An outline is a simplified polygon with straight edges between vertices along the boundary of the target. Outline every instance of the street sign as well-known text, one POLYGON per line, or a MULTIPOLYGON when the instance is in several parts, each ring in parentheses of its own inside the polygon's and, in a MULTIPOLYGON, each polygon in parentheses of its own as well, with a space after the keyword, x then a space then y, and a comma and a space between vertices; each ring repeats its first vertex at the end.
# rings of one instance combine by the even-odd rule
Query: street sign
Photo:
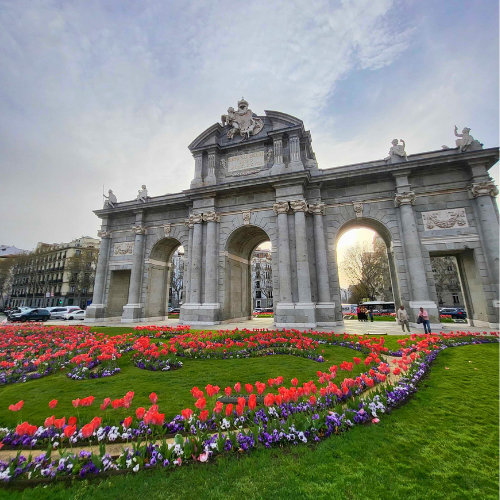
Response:
POLYGON ((53 297, 54 297, 54 292, 51 292, 50 296, 53 297))
POLYGON ((49 298, 50 296, 50 292, 47 292, 45 295, 46 298, 49 298))

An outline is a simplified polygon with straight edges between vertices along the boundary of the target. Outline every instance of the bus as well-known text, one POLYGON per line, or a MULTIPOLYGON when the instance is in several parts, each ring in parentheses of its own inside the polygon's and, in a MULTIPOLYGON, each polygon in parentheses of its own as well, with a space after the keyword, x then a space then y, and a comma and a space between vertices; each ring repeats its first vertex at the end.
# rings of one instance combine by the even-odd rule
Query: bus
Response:
POLYGON ((395 313, 395 302, 377 301, 368 301, 363 303, 363 306, 370 310, 377 311, 381 314, 395 313))

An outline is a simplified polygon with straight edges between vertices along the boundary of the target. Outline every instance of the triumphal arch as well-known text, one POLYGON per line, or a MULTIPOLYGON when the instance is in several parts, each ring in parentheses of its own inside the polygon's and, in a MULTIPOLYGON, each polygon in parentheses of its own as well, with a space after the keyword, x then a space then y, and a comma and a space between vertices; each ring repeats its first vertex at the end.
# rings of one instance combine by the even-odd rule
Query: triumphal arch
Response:
POLYGON ((250 258, 253 250, 264 241, 271 241, 275 321, 276 327, 321 328, 342 324, 336 245, 339 238, 347 229, 364 226, 376 230, 387 245, 393 293, 397 305, 404 304, 413 323, 420 307, 426 308, 435 327, 440 324, 431 256, 456 255, 470 320, 475 327, 499 328, 499 219, 495 196, 499 193, 487 171, 498 161, 498 148, 484 149, 466 127, 461 134, 455 128, 456 146, 417 154, 406 154, 404 141, 394 140, 386 159, 320 170, 313 149, 311 135, 300 119, 281 112, 269 111, 258 117, 243 98, 216 123, 198 136, 189 146, 194 159, 194 176, 189 190, 150 198, 144 185, 135 200, 120 202, 111 190, 103 209, 94 212, 102 219, 100 252, 96 273, 93 303, 86 312, 89 320, 154 321, 167 317, 170 258, 180 244, 185 249, 184 298, 180 314, 181 324, 207 325, 252 318, 250 258))

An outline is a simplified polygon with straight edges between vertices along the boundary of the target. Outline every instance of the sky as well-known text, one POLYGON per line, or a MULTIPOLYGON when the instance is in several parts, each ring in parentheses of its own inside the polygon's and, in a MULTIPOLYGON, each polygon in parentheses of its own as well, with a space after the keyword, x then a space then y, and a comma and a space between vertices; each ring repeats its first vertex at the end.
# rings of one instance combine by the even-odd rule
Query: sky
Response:
MULTIPOLYGON (((471 134, 487 147, 499 146, 498 99, 498 2, 433 0, 254 1, 86 0, 0 0, 0 193, 3 211, 0 226, 0 243, 30 250, 39 242, 65 242, 83 235, 95 236, 101 223, 91 211, 102 207, 102 190, 113 189, 119 201, 134 199, 142 183, 147 185, 151 197, 187 189, 194 174, 194 161, 186 146, 244 96, 254 113, 262 116, 267 108, 300 117, 311 134, 320 169, 385 158, 393 138, 404 139, 408 155, 454 145, 453 126, 472 128, 471 134)), ((498 165, 493 172, 498 184, 498 165)))

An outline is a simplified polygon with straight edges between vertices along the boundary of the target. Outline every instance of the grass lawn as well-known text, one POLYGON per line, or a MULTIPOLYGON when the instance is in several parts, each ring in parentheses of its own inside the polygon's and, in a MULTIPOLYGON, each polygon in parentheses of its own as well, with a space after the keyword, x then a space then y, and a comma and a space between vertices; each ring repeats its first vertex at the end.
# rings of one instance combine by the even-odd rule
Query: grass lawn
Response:
POLYGON ((498 498, 498 345, 480 345, 447 349, 439 355, 430 372, 430 377, 422 381, 418 392, 410 402, 390 415, 382 417, 380 424, 356 428, 341 437, 332 437, 315 446, 299 446, 281 449, 259 450, 248 455, 221 457, 210 464, 183 466, 174 471, 156 471, 92 481, 76 482, 69 486, 58 484, 19 491, 9 490, 9 499, 115 499, 158 498, 187 499, 195 498, 224 499, 298 498, 331 499, 479 499, 498 498))
MULTIPOLYGON (((54 414, 58 417, 74 415, 88 423, 95 415, 103 417, 103 423, 115 424, 132 414, 138 406, 150 407, 149 394, 154 391, 158 396, 158 404, 167 421, 178 415, 183 408, 193 407, 195 400, 189 392, 195 385, 204 390, 207 384, 220 385, 222 395, 226 386, 233 386, 237 382, 254 384, 256 380, 266 383, 268 378, 282 376, 289 387, 291 378, 297 377, 300 384, 310 380, 317 380, 317 370, 325 371, 333 364, 340 364, 343 360, 352 361, 353 356, 363 357, 356 351, 347 348, 326 346, 320 348, 327 362, 318 363, 308 359, 289 355, 279 355, 255 358, 220 360, 201 360, 183 359, 184 366, 180 369, 170 372, 155 372, 136 368, 131 361, 131 354, 124 355, 118 362, 122 372, 112 377, 78 381, 68 379, 65 372, 23 383, 6 385, 0 388, 0 427, 13 427, 21 420, 28 420, 31 424, 42 425, 46 417, 54 414), (105 397, 113 399, 122 397, 129 391, 135 391, 133 406, 129 409, 122 408, 114 410, 110 407, 103 413, 99 407, 105 397), (70 401, 91 395, 95 397, 94 405, 75 410, 70 401), (22 398, 25 402, 22 412, 16 413, 8 410, 9 404, 15 403, 22 398), (59 400, 56 410, 50 410, 47 403, 53 399, 59 400)), ((352 373, 339 371, 337 378, 341 380, 346 376, 356 375, 367 369, 362 363, 353 369, 352 373)))
MULTIPOLYGON (((451 348, 441 352, 431 368, 430 377, 421 382, 418 393, 405 406, 382 418, 380 424, 356 428, 341 437, 332 437, 315 446, 298 446, 281 449, 259 450, 248 455, 222 457, 209 464, 183 466, 174 471, 161 470, 99 480, 76 482, 70 485, 58 484, 21 491, 8 490, 8 499, 128 499, 145 498, 149 499, 239 499, 243 496, 247 499, 412 499, 498 499, 499 434, 498 421, 499 346, 495 344, 451 348)), ((264 359, 267 364, 276 358, 264 359)), ((217 370, 217 378, 224 375, 217 370)))

